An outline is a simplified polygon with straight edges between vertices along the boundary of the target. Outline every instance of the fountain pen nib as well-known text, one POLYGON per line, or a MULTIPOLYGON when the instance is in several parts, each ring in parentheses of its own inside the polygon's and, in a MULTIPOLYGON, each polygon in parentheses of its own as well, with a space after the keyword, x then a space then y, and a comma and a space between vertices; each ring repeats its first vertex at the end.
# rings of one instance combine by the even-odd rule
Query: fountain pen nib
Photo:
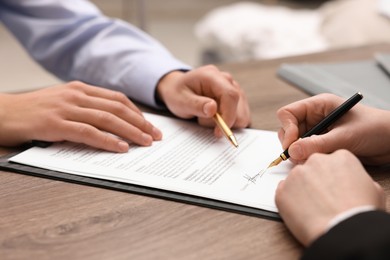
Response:
POLYGON ((270 164, 267 168, 270 168, 277 165, 284 160, 279 156, 279 157, 272 162, 270 164))

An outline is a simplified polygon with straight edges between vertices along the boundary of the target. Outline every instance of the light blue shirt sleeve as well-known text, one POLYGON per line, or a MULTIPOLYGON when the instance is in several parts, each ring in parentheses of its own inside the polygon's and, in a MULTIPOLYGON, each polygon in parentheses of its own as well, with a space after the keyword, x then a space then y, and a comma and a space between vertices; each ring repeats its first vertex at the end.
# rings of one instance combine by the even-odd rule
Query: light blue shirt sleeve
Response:
POLYGON ((154 39, 135 27, 123 21, 106 17, 92 4, 85 0, 0 0, 0 19, 15 36, 35 60, 48 70, 64 81, 78 80, 95 85, 108 88, 122 92, 131 98, 135 100, 154 107, 158 107, 155 98, 155 88, 160 78, 169 72, 175 70, 190 70, 189 66, 178 60, 154 39))

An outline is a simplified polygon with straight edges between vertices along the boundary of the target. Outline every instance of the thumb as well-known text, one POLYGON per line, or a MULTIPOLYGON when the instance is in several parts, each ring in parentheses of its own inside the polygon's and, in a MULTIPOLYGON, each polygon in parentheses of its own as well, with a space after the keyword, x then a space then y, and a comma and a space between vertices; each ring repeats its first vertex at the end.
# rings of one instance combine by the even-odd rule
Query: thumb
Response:
POLYGON ((175 114, 180 117, 187 118, 195 117, 204 118, 211 118, 217 111, 217 105, 216 101, 211 98, 203 96, 198 95, 195 93, 189 91, 184 93, 180 102, 182 104, 178 104, 175 114))
POLYGON ((291 145, 288 150, 290 157, 294 160, 299 161, 306 160, 311 154, 316 153, 330 153, 342 148, 346 148, 339 139, 338 139, 330 132, 322 135, 315 135, 298 140, 291 145))

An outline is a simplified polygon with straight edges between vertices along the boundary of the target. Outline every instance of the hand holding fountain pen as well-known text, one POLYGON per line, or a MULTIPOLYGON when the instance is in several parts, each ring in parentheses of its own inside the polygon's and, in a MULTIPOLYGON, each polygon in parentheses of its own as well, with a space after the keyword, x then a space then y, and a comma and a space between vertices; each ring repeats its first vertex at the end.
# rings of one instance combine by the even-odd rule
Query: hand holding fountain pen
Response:
MULTIPOLYGON (((363 95, 359 92, 358 92, 351 97, 338 107, 332 111, 332 112, 316 125, 302 136, 301 138, 302 138, 308 137, 312 135, 317 135, 323 133, 330 125, 334 123, 347 112, 363 98, 363 95)), ((290 156, 289 157, 288 147, 284 152, 280 154, 280 156, 271 163, 268 167, 269 168, 277 165, 281 162, 287 160, 290 156)))

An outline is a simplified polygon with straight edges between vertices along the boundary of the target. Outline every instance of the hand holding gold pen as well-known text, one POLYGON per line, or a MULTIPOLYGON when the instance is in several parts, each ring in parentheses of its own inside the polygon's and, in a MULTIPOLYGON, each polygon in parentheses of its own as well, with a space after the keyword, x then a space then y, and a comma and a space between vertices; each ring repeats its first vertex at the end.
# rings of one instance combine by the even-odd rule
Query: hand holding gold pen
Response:
POLYGON ((230 142, 233 145, 237 148, 238 146, 237 140, 236 139, 230 128, 227 125, 220 115, 219 113, 216 113, 214 117, 213 116, 214 120, 221 130, 222 132, 230 142))

